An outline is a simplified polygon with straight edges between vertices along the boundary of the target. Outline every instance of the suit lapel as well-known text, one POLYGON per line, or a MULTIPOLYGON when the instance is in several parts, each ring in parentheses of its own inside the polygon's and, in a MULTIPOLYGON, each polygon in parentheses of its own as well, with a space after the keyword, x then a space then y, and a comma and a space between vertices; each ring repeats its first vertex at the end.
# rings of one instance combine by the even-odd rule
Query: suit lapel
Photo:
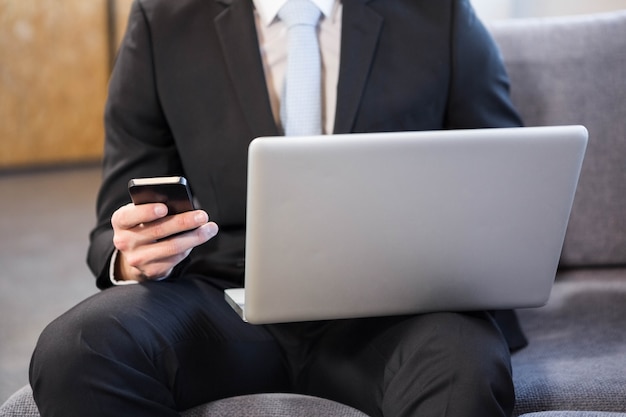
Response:
POLYGON ((368 6, 369 0, 343 0, 343 12, 341 50, 340 68, 337 92, 337 102, 334 133, 349 133, 352 129, 374 56, 383 22, 383 18, 368 6))
POLYGON ((222 48, 225 61, 232 79, 232 83, 237 95, 238 100, 251 130, 255 136, 277 135, 278 131, 272 113, 259 49, 252 5, 252 0, 216 0, 226 6, 225 10, 215 18, 215 25, 222 48))
MULTIPOLYGON (((225 10, 215 18, 215 24, 224 56, 238 100, 252 131, 255 136, 279 134, 271 110, 258 43, 251 0, 215 0, 226 6, 225 10)), ((343 0, 343 13, 340 69, 337 93, 337 102, 334 133, 349 133, 352 129, 375 52, 383 22, 383 18, 368 6, 369 0, 343 0)))

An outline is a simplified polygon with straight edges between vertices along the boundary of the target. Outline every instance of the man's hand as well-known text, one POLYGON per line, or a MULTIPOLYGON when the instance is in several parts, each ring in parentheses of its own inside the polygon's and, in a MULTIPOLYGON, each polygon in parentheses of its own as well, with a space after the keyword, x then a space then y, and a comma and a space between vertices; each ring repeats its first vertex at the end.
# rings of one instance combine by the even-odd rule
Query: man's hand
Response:
POLYGON ((193 248, 208 241, 216 235, 218 231, 217 225, 209 220, 208 214, 204 211, 200 210, 191 211, 167 217, 167 207, 160 203, 136 205, 131 203, 118 209, 113 215, 111 221, 114 232, 114 244, 119 252, 116 260, 115 271, 115 279, 120 280, 135 280, 140 282, 164 277, 170 274, 173 268, 188 256, 193 248))

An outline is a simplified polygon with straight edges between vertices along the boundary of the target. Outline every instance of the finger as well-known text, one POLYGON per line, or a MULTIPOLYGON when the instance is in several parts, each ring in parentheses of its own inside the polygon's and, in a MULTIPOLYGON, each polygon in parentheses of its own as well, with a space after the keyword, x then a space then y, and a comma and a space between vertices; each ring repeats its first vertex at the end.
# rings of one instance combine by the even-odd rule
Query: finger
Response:
POLYGON ((141 232, 144 236, 145 242, 157 241, 192 230, 196 229, 208 223, 209 219, 208 215, 203 209, 165 217, 150 223, 143 223, 141 226, 141 232))
POLYGON ((115 228, 128 230, 136 227, 141 224, 150 223, 165 217, 167 214, 167 205, 160 203, 153 203, 137 205, 130 203, 114 211, 111 221, 113 227, 115 228))
POLYGON ((181 262, 186 256, 181 255, 173 258, 169 258, 145 265, 143 265, 139 268, 137 268, 139 274, 136 280, 140 281, 155 280, 159 280, 168 277, 171 273, 175 266, 181 262))
MULTIPOLYGON (((185 254, 169 259, 153 260, 147 263, 145 258, 149 257, 149 250, 145 250, 148 248, 143 248, 144 250, 140 250, 124 255, 120 262, 124 262, 120 266, 119 273, 123 273, 126 278, 138 281, 156 280, 168 276, 176 265, 184 259, 185 254)), ((118 256, 121 258, 121 252, 118 256)))
POLYGON ((183 253, 187 253, 192 249, 206 242, 215 236, 219 230, 217 225, 213 222, 209 222, 185 233, 177 234, 168 238, 160 240, 154 244, 154 248, 158 251, 160 259, 165 259, 176 256, 183 253))

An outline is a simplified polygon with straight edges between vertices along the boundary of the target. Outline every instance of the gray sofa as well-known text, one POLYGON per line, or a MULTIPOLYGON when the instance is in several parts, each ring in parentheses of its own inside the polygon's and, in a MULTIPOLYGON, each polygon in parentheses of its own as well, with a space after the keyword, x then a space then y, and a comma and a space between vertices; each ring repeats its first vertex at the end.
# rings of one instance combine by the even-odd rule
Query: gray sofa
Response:
POLYGON ((517 399, 516 414, 547 410, 586 410, 626 412, 626 10, 619 12, 589 16, 531 20, 495 24, 490 28, 502 51, 512 83, 511 94, 527 125, 583 124, 589 129, 590 138, 561 259, 561 268, 548 304, 542 308, 519 312, 521 321, 530 341, 529 347, 512 356, 517 399))
MULTIPOLYGON (((560 271, 548 304, 543 308, 520 311, 520 318, 530 340, 529 347, 513 355, 514 380, 517 394, 515 416, 540 417, 626 417, 626 272, 626 11, 578 17, 507 21, 491 25, 490 29, 499 44, 512 80, 512 97, 528 125, 584 124, 590 131, 590 141, 563 251, 560 271)), ((216 416, 365 416, 360 412, 340 404, 317 398, 285 394, 264 394, 227 399, 204 405, 183 413, 185 417, 216 416)), ((1 417, 39 417, 28 385, 11 397, 0 409, 1 417)))

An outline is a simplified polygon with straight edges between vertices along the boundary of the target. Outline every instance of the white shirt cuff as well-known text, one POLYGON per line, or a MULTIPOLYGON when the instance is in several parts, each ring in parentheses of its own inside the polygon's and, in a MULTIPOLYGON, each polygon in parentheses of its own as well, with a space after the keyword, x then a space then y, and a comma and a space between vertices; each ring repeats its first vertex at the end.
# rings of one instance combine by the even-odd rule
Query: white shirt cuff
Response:
POLYGON ((114 285, 119 286, 127 285, 138 284, 139 282, 135 280, 117 280, 115 277, 115 266, 117 257, 119 253, 119 250, 115 249, 111 258, 109 269, 109 274, 110 280, 114 285))

